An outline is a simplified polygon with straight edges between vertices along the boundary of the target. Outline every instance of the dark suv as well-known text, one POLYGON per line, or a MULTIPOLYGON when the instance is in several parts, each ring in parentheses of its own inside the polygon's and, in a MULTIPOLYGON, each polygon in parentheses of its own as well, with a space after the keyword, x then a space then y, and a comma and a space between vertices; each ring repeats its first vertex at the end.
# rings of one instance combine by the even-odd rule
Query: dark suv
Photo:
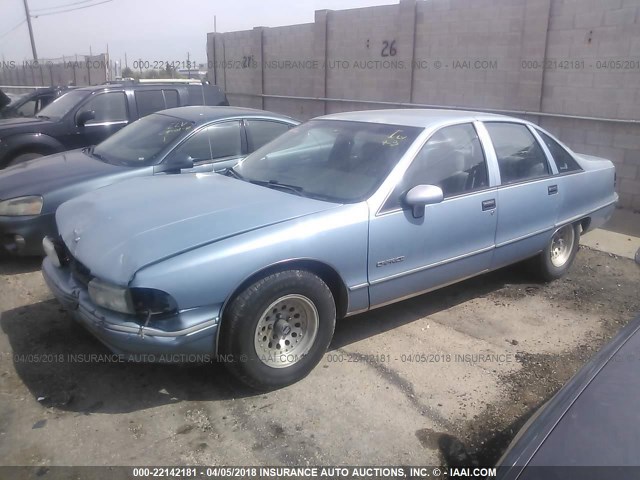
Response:
POLYGON ((73 89, 61 96, 42 110, 33 118, 19 118, 0 120, 0 169, 35 158, 77 148, 98 144, 123 127, 139 118, 157 111, 180 106, 197 105, 219 106, 228 104, 225 94, 219 87, 210 85, 186 84, 112 84, 73 89))

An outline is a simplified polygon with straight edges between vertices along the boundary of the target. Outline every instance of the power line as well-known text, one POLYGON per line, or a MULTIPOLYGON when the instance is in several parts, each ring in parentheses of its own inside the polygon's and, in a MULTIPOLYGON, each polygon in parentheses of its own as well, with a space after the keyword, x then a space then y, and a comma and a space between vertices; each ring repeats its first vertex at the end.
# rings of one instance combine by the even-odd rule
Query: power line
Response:
POLYGON ((6 32, 0 35, 0 38, 3 38, 14 31, 19 27, 26 22, 26 19, 24 19, 16 25, 6 32))
POLYGON ((54 6, 46 7, 42 7, 34 9, 31 10, 32 13, 36 12, 35 13, 48 10, 52 10, 60 8, 82 4, 91 2, 96 0, 83 0, 75 2, 69 3, 54 6))
POLYGON ((53 15, 65 13, 70 12, 77 10, 88 8, 107 3, 114 1, 112 0, 103 0, 103 1, 89 5, 78 7, 68 9, 64 10, 46 13, 32 15, 32 17, 37 18, 43 16, 53 15))

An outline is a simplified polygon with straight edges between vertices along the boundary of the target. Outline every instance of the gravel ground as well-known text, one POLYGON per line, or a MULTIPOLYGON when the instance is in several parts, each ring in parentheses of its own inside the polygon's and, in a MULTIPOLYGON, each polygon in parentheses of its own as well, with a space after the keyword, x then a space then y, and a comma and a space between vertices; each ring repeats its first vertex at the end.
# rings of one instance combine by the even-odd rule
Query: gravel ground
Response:
POLYGON ((36 260, 0 258, 0 465, 177 465, 181 464, 226 465, 431 465, 452 464, 462 457, 483 464, 493 464, 528 417, 640 310, 640 266, 629 260, 582 248, 568 277, 546 285, 535 282, 522 267, 511 267, 419 297, 341 321, 329 352, 308 378, 283 390, 257 395, 234 384, 220 365, 145 365, 110 362, 109 353, 62 310, 45 287, 36 260))

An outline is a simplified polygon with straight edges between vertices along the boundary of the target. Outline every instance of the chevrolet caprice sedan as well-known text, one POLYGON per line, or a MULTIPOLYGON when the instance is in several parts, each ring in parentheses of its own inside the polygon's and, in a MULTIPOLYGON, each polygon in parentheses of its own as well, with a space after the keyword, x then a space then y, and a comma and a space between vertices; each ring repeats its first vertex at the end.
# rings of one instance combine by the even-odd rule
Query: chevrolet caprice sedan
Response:
POLYGON ((580 234, 603 224, 611 215, 618 197, 614 191, 615 169, 610 161, 575 153, 534 124, 510 117, 470 112, 438 110, 387 110, 336 114, 320 117, 295 128, 251 154, 224 175, 202 174, 133 179, 86 194, 61 205, 56 216, 60 238, 46 238, 43 274, 50 288, 67 309, 112 351, 132 357, 156 358, 167 354, 219 354, 238 379, 257 389, 277 388, 299 380, 314 368, 330 344, 336 319, 373 309, 523 260, 532 259, 544 279, 551 280, 564 275, 576 255, 580 234))

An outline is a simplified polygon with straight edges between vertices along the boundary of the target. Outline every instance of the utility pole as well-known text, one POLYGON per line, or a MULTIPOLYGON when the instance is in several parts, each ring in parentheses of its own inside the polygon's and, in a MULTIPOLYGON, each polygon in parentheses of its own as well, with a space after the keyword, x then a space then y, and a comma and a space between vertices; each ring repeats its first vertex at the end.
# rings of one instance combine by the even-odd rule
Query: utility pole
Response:
POLYGON ((213 48, 213 53, 212 51, 213 57, 213 84, 217 86, 217 69, 216 56, 217 24, 217 17, 218 16, 214 15, 214 27, 213 48))
POLYGON ((37 62, 38 59, 36 49, 33 32, 31 21, 31 17, 29 11, 27 0, 23 0, 28 28, 30 37, 31 44, 33 57, 33 60, 37 62))

